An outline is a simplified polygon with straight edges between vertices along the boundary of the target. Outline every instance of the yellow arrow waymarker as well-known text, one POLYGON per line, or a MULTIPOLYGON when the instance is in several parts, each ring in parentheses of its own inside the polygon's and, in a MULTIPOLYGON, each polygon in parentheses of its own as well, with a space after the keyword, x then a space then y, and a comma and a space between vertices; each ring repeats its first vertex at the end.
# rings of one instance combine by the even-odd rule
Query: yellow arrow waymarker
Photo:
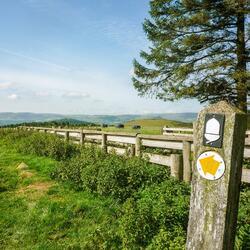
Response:
POLYGON ((219 167, 220 163, 221 162, 216 161, 214 158, 214 156, 210 156, 199 160, 202 167, 203 172, 206 174, 208 173, 212 175, 215 175, 219 167))
POLYGON ((222 177, 225 171, 225 164, 223 159, 217 152, 211 151, 206 151, 199 156, 197 160, 197 169, 201 176, 206 179, 211 180, 216 180, 222 177))

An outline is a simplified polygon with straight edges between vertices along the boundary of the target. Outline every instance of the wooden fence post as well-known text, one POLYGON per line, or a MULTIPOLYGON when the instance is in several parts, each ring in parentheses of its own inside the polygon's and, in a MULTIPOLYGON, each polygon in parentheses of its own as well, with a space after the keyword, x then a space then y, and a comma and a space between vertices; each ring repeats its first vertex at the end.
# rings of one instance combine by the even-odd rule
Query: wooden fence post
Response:
POLYGON ((129 156, 131 157, 135 156, 135 146, 133 145, 132 144, 129 148, 129 156))
POLYGON ((107 134, 103 133, 102 135, 102 139, 101 146, 102 150, 107 153, 107 134))
POLYGON ((65 131, 65 141, 69 141, 69 131, 65 131))
POLYGON ((141 156, 141 138, 137 136, 136 136, 135 151, 135 155, 139 157, 141 156))
POLYGON ((179 154, 171 154, 170 157, 171 167, 170 165, 171 169, 171 176, 172 176, 178 179, 179 180, 183 179, 182 178, 182 156, 179 154))
POLYGON ((83 145, 84 144, 85 134, 84 135, 83 130, 81 130, 80 133, 80 145, 83 145))
POLYGON ((243 153, 246 124, 246 115, 226 102, 223 101, 209 106, 199 113, 198 119, 195 125, 194 136, 194 170, 192 178, 192 182, 187 241, 186 246, 187 250, 233 250, 234 246, 237 218, 240 187, 242 170, 243 153))
POLYGON ((190 182, 191 180, 191 149, 191 142, 187 141, 183 141, 183 180, 186 182, 190 182))

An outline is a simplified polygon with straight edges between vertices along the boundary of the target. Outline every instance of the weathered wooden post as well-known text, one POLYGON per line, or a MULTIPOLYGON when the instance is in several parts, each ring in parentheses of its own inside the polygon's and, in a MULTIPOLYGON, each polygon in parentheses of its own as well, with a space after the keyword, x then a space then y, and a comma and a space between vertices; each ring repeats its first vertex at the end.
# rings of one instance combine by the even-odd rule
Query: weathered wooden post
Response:
POLYGON ((80 145, 83 145, 84 143, 85 133, 84 135, 83 130, 81 130, 80 133, 80 145))
POLYGON ((135 145, 131 145, 128 149, 129 153, 130 158, 131 157, 135 156, 135 145))
POLYGON ((243 154, 246 125, 246 115, 236 108, 223 101, 209 106, 199 113, 198 119, 195 125, 194 134, 194 155, 195 163, 192 181, 192 188, 187 239, 186 248, 191 250, 230 250, 234 248, 236 226, 242 169, 243 154))
POLYGON ((102 138, 101 147, 104 152, 107 152, 107 134, 103 133, 102 136, 102 138))
POLYGON ((137 134, 136 138, 135 147, 135 155, 139 157, 141 156, 141 139, 137 134))
POLYGON ((171 154, 170 157, 171 167, 170 165, 171 176, 172 176, 178 179, 179 180, 183 179, 182 178, 182 165, 183 167, 182 160, 182 155, 178 154, 171 154))
POLYGON ((186 182, 190 182, 191 180, 191 142, 189 141, 183 141, 183 180, 186 182))
POLYGON ((69 131, 65 131, 65 141, 69 141, 69 131))

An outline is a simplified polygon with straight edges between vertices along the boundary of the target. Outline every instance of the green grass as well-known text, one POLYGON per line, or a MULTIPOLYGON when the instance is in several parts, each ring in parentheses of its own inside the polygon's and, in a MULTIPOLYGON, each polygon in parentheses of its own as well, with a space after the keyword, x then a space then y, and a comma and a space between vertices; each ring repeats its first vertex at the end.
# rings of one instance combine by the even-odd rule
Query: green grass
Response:
MULTIPOLYGON (((58 167, 59 162, 47 157, 39 157, 35 155, 27 155, 39 140, 28 141, 29 136, 19 131, 12 134, 4 135, 6 131, 2 131, 0 143, 0 249, 87 249, 91 250, 104 249, 156 249, 159 242, 165 246, 173 241, 170 237, 175 237, 177 232, 173 232, 169 221, 183 225, 183 220, 188 216, 175 216, 188 212, 188 208, 182 208, 183 200, 189 199, 187 195, 178 194, 174 189, 181 190, 184 184, 167 178, 159 184, 145 186, 123 203, 111 198, 110 194, 102 197, 95 192, 91 193, 86 191, 77 192, 68 181, 58 182, 50 178, 50 174, 58 167), (17 153, 14 144, 18 144, 24 148, 23 137, 31 144, 25 154, 17 153), (28 164, 28 169, 17 170, 17 166, 22 162, 28 164), (162 215, 169 217, 167 222, 162 220, 162 215), (149 243, 151 248, 144 247, 149 243), (148 241, 142 242, 143 237, 148 241)), ((249 249, 248 244, 250 236, 249 211, 249 205, 250 191, 246 184, 242 186, 238 220, 236 244, 238 249, 249 249)), ((113 183, 116 179, 116 173, 122 174, 122 171, 112 172, 116 166, 115 161, 110 162, 100 179, 104 180, 101 187, 110 191, 114 187, 113 183)), ((136 164, 130 164, 134 179, 129 178, 131 183, 144 181, 136 171, 136 164)), ((102 159, 100 155, 93 162, 89 169, 94 177, 98 175, 94 170, 98 162, 103 167, 102 159)), ((181 233, 182 241, 180 245, 185 246, 185 234, 186 226, 184 226, 181 233)), ((70 166, 67 161, 64 166, 68 171, 70 166)), ((72 169, 77 166, 77 162, 73 162, 72 169)), ((122 185, 126 191, 129 185, 122 185)), ((40 148, 40 156, 45 149, 40 148)), ((82 173, 76 176, 84 177, 82 173)), ((57 144, 52 146, 51 151, 57 144)), ((62 141, 58 142, 61 146, 62 141)))
POLYGON ((42 157, 24 155, 16 153, 12 150, 0 143, 0 226, 0 243, 1 249, 80 249, 84 242, 99 226, 116 217, 116 212, 118 205, 111 198, 105 198, 85 192, 77 192, 70 188, 68 184, 59 183, 51 180, 49 174, 56 166, 57 162, 51 159, 42 157), (26 170, 17 170, 16 167, 20 162, 24 162, 30 167, 26 170), (32 174, 27 178, 27 172, 32 174))
POLYGON ((125 128, 120 128, 110 127, 102 129, 102 130, 106 131, 115 132, 124 132, 133 133, 152 134, 162 134, 162 130, 164 126, 173 127, 188 127, 192 128, 192 124, 191 123, 187 123, 169 120, 163 119, 144 119, 140 120, 134 120, 124 123, 125 128), (132 129, 133 124, 134 125, 140 125, 142 129, 132 129))

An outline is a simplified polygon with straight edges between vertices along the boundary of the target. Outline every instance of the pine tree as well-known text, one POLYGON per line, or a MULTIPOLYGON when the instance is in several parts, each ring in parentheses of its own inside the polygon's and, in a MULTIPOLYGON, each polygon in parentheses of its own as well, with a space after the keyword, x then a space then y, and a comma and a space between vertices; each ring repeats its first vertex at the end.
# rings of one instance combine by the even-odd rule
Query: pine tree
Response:
POLYGON ((140 54, 141 58, 146 62, 146 66, 134 59, 134 72, 133 83, 140 96, 154 96, 157 98, 165 100, 177 100, 183 98, 196 98, 201 102, 214 102, 223 99, 235 104, 242 110, 246 112, 247 106, 247 96, 250 89, 248 65, 249 60, 250 16, 249 0, 150 0, 150 14, 151 18, 144 21, 143 27, 151 46, 147 52, 143 51, 140 54))

